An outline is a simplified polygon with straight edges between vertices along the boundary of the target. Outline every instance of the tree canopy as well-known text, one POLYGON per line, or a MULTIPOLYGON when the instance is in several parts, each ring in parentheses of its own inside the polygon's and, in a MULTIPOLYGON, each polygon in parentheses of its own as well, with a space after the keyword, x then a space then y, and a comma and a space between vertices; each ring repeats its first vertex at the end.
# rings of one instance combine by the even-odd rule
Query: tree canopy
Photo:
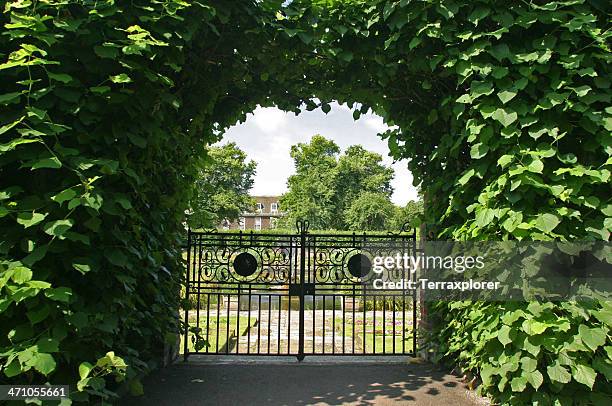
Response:
POLYGON ((383 230, 390 226, 395 212, 395 207, 390 200, 392 189, 390 183, 394 175, 393 170, 382 164, 382 158, 379 154, 366 150, 360 145, 349 146, 341 155, 338 145, 320 135, 314 135, 309 143, 302 143, 292 146, 291 155, 294 160, 296 173, 288 178, 288 192, 281 197, 281 206, 287 216, 281 221, 280 226, 290 226, 300 219, 308 219, 312 227, 317 229, 356 230, 383 230))
POLYGON ((193 228, 207 228, 219 226, 224 220, 231 221, 236 221, 243 212, 252 210, 255 204, 254 199, 248 195, 253 185, 257 163, 252 160, 247 161, 247 155, 234 143, 228 143, 221 146, 215 146, 207 148, 205 158, 194 185, 194 192, 191 199, 190 212, 188 223, 193 228))

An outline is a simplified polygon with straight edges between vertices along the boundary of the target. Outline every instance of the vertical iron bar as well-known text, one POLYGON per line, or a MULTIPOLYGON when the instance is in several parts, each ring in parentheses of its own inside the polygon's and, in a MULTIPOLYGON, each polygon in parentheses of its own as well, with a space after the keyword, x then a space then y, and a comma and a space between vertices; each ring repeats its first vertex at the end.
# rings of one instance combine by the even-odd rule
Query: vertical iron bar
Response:
POLYGON ((342 300, 343 314, 342 318, 343 322, 342 333, 342 340, 343 348, 342 353, 344 354, 346 351, 345 345, 346 329, 346 313, 345 302, 346 304, 345 297, 345 291, 343 291, 342 300))
MULTIPOLYGON (((412 328, 413 334, 413 356, 416 356, 417 350, 417 308, 416 310, 417 302, 417 291, 416 286, 413 292, 413 330, 412 328)), ((412 236, 412 250, 411 254, 416 257, 416 229, 414 229, 412 236)), ((415 282, 417 280, 416 269, 414 273, 413 272, 415 282)))
POLYGON ((300 262, 300 292, 299 299, 300 303, 299 316, 299 329, 298 352, 297 358, 300 361, 304 359, 304 322, 305 300, 304 290, 306 258, 306 242, 307 222, 303 221, 300 228, 300 249, 301 253, 300 262))
POLYGON ((270 294, 267 296, 269 297, 268 304, 268 326, 267 333, 268 331, 267 338, 267 354, 270 354, 271 333, 271 315, 272 299, 272 295, 270 294))
POLYGON ((261 326, 262 322, 261 317, 261 294, 258 294, 258 319, 257 317, 258 328, 257 333, 258 331, 257 338, 257 353, 260 354, 261 338, 261 326))
POLYGON ((278 298, 278 313, 277 334, 278 334, 277 341, 277 354, 280 354, 281 342, 281 317, 282 297, 282 293, 279 293, 278 298))
MULTIPOLYGON (((206 338, 207 344, 210 344, 209 338, 210 318, 210 297, 211 293, 209 291, 207 294, 207 308, 206 327, 206 338)), ((206 353, 210 352, 209 351, 210 345, 206 345, 206 353)))
POLYGON ((236 332, 236 354, 240 353, 239 352, 240 338, 241 335, 239 327, 240 325, 240 305, 241 289, 241 285, 242 284, 238 283, 238 287, 237 306, 237 311, 236 332))
POLYGON ((287 332, 287 354, 291 354, 291 346, 290 348, 291 342, 291 311, 292 297, 290 294, 288 297, 288 311, 287 332))
POLYGON ((251 325, 251 307, 252 285, 253 284, 249 283, 248 294, 248 312, 247 333, 247 354, 250 354, 250 345, 251 325))
POLYGON ((383 354, 387 353, 386 352, 386 326, 385 328, 386 322, 386 296, 383 295, 383 316, 382 329, 383 335, 382 333, 383 347, 383 354))
POLYGON ((226 328, 226 354, 229 354, 230 344, 230 316, 231 294, 231 290, 227 290, 227 299, 228 297, 227 306, 226 328))
POLYGON ((334 293, 332 296, 333 300, 332 315, 332 354, 335 354, 335 304, 336 296, 334 293))
POLYGON ((326 308, 325 303, 325 293, 322 297, 323 305, 322 303, 323 308, 322 327, 322 352, 324 355, 326 350, 325 347, 325 326, 326 322, 325 313, 326 308))
POLYGON ((393 346, 392 351, 394 355, 396 352, 396 326, 395 324, 396 320, 396 316, 395 311, 396 299, 395 295, 392 296, 393 304, 392 302, 393 320, 392 318, 393 326, 393 346))
POLYGON ((363 316, 363 354, 367 353, 366 347, 367 349, 366 336, 366 296, 365 287, 362 287, 362 300, 363 306, 362 304, 363 316))
POLYGON ((355 355, 355 342, 356 336, 355 338, 356 332, 355 330, 356 326, 356 311, 355 309, 356 305, 355 303, 356 297, 355 293, 356 287, 354 283, 352 285, 352 337, 352 354, 355 355))
MULTIPOLYGON (((201 290, 201 273, 198 271, 201 269, 202 261, 202 237, 200 234, 198 241, 199 254, 197 258, 198 264, 197 268, 194 266, 194 269, 198 269, 197 276, 197 288, 196 286, 197 291, 196 318, 196 326, 198 334, 196 340, 196 344, 201 336, 200 325, 200 317, 201 297, 202 293, 201 290)), ((200 352, 199 349, 194 348, 195 352, 200 352)), ((194 265, 195 264, 196 258, 194 254, 194 265)), ((193 275, 195 280, 195 273, 194 275, 193 275)))
POLYGON ((373 348, 372 350, 375 355, 376 353, 376 295, 373 295, 373 348))
POLYGON ((220 321, 220 310, 221 296, 219 290, 217 293, 217 311, 216 324, 217 322, 216 331, 216 353, 219 353, 219 331, 220 325, 219 327, 220 321))
MULTIPOLYGON (((402 354, 406 353, 405 345, 406 337, 406 318, 405 316, 406 310, 405 306, 406 302, 406 288, 404 283, 402 290, 402 354)), ((402 254, 406 252, 406 246, 404 236, 401 240, 402 244, 402 254)), ((402 278, 405 279, 406 268, 402 268, 402 278)))

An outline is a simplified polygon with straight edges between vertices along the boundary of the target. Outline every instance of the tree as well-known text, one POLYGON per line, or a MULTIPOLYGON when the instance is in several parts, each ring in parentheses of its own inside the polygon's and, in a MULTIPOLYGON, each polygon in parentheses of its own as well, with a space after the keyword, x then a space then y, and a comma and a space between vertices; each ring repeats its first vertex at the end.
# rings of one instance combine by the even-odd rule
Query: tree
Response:
MULTIPOLYGON (((368 151, 360 145, 354 145, 347 148, 343 155, 339 157, 337 168, 335 187, 336 192, 335 197, 335 204, 338 214, 344 214, 359 197, 361 194, 365 193, 372 198, 375 194, 378 201, 384 196, 388 202, 387 206, 391 204, 390 200, 393 190, 390 183, 394 175, 392 168, 386 167, 382 164, 382 157, 380 154, 368 151)), ((336 228, 340 229, 349 228, 344 215, 340 215, 336 217, 336 228)))
POLYGON ((335 171, 337 164, 337 156, 340 151, 338 145, 320 135, 314 135, 309 143, 300 143, 291 147, 291 156, 294 161, 296 173, 288 178, 288 192, 283 195, 280 202, 283 209, 289 213, 280 223, 285 227, 292 227, 297 219, 309 219, 313 228, 330 228, 333 222, 335 212, 333 207, 335 171))
POLYGON ((392 169, 384 166, 380 154, 365 150, 361 145, 350 146, 341 156, 338 145, 320 135, 314 135, 309 143, 302 143, 292 146, 291 156, 294 160, 296 171, 288 180, 288 191, 281 199, 281 205, 287 213, 280 226, 290 227, 299 219, 308 219, 312 228, 345 230, 349 228, 346 218, 347 210, 363 193, 371 193, 367 196, 377 195, 378 202, 383 196, 387 201, 385 207, 392 204, 389 199, 392 192, 391 181, 393 177, 392 169))
POLYGON ((191 202, 191 212, 188 219, 189 225, 194 228, 216 226, 224 220, 233 221, 237 220, 242 212, 252 209, 255 203, 248 193, 252 187, 256 170, 256 162, 247 160, 246 154, 233 143, 228 143, 222 146, 208 148, 207 154, 194 187, 194 193, 191 202))
POLYGON ((416 201, 410 201, 403 207, 396 207, 396 209, 392 228, 395 229, 400 230, 403 225, 407 223, 409 227, 418 227, 421 223, 421 217, 424 212, 424 205, 422 200, 418 200, 416 201))
POLYGON ((378 192, 362 192, 350 205, 346 211, 344 217, 348 230, 379 231, 391 229, 394 222, 394 216, 398 208, 392 203, 386 194, 378 192))

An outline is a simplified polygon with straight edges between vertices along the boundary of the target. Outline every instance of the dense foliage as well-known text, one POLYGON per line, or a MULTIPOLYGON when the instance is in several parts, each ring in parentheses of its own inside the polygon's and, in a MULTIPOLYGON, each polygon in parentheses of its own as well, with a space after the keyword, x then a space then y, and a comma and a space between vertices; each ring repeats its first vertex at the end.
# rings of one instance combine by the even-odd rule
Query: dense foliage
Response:
POLYGON ((271 92, 261 86, 259 92, 246 87, 251 82, 263 83, 265 77, 249 78, 257 72, 273 74, 261 52, 266 49, 265 16, 274 14, 249 2, 226 2, 136 1, 125 7, 113 2, 3 0, 2 5, 0 47, 0 353, 2 381, 16 383, 45 382, 74 384, 73 399, 109 398, 121 380, 138 392, 138 374, 156 365, 175 342, 179 330, 178 317, 179 284, 183 268, 180 246, 191 190, 205 146, 218 140, 219 131, 257 105, 245 95, 264 100, 271 92))
POLYGON ((228 143, 221 146, 214 146, 207 148, 203 161, 194 185, 194 189, 188 214, 188 223, 191 228, 212 228, 220 226, 224 222, 237 221, 241 213, 254 210, 255 200, 248 194, 253 185, 257 164, 252 160, 247 161, 247 157, 244 151, 237 147, 235 143, 228 143))
MULTIPOLYGON (((281 1, 135 1, 122 8, 113 2, 4 0, 0 52, 0 360, 5 378, 11 382, 79 382, 80 395, 109 396, 115 381, 102 378, 105 373, 133 381, 134 374, 150 367, 177 332, 177 302, 181 266, 178 239, 203 147, 216 141, 224 129, 260 104, 298 111, 300 105, 327 110, 329 100, 359 104, 355 117, 371 108, 399 128, 384 134, 395 157, 410 159, 410 168, 426 197, 426 215, 442 237, 465 239, 609 239, 612 208, 609 191, 612 124, 608 4, 597 0, 511 2, 498 0, 410 0, 293 1, 281 9, 281 1)), ((433 309, 434 335, 447 359, 455 359, 482 377, 484 391, 508 403, 609 402, 611 353, 609 304, 456 304, 440 304, 433 309)))
MULTIPOLYGON (((609 239, 611 226, 610 164, 612 119, 610 81, 609 18, 603 2, 578 0, 549 2, 482 1, 354 1, 341 6, 327 2, 315 11, 307 6, 297 13, 303 21, 318 18, 314 36, 319 39, 320 65, 328 72, 326 86, 333 88, 339 101, 362 102, 361 113, 371 107, 397 128, 384 134, 395 157, 410 159, 409 166, 425 195, 426 218, 439 238, 548 240, 609 239)), ((610 403, 611 331, 612 312, 608 303, 557 303, 504 305, 497 303, 440 303, 431 309, 432 340, 442 357, 482 376, 481 391, 505 403, 524 404, 610 403)))

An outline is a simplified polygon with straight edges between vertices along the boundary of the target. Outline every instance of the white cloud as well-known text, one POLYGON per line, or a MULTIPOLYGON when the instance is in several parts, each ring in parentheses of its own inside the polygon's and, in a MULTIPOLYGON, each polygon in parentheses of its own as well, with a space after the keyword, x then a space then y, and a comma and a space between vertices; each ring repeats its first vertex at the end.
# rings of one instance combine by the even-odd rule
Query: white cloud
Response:
POLYGON ((371 114, 368 114, 359 120, 363 120, 364 124, 373 130, 377 133, 382 133, 390 128, 385 124, 383 119, 379 116, 371 114))
POLYGON ((252 119, 256 126, 260 128, 263 132, 264 131, 268 132, 277 130, 288 120, 287 113, 283 111, 276 108, 264 108, 258 107, 246 120, 252 119))

